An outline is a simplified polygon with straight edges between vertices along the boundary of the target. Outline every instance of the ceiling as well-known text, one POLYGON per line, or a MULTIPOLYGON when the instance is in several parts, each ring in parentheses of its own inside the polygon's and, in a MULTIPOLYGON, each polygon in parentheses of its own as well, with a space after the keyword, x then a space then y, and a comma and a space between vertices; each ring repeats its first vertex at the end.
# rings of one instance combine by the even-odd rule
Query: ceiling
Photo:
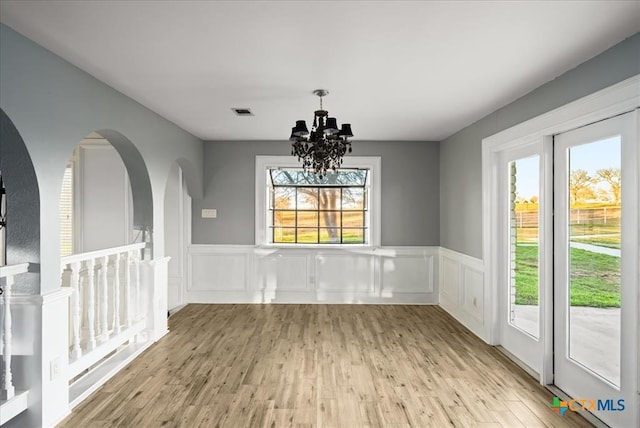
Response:
POLYGON ((0 1, 0 21, 202 139, 207 140, 286 140, 296 118, 310 121, 319 101, 311 92, 319 87, 331 91, 323 105, 340 123, 351 122, 356 140, 441 140, 610 47, 640 30, 640 1, 630 1, 154 1, 0 1), (240 118, 231 111, 233 107, 250 108, 255 115, 240 118))

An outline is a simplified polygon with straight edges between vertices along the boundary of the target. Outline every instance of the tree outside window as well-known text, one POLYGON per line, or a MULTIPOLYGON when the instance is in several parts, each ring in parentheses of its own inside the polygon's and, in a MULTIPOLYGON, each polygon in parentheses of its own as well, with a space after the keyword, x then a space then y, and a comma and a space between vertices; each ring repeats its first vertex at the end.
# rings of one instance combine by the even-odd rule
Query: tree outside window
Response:
POLYGON ((312 173, 296 168, 272 168, 267 171, 269 187, 270 233, 272 243, 299 244, 367 244, 368 184, 368 169, 343 169, 328 173, 326 177, 320 178, 312 173))

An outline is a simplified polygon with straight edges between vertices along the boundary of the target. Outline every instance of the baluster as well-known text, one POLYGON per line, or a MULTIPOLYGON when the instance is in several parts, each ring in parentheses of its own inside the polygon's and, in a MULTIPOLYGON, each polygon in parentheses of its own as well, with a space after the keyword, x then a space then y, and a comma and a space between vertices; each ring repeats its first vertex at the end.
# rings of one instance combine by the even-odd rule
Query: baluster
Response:
MULTIPOLYGON (((65 263, 61 263, 61 288, 67 288, 72 291, 71 284, 71 267, 65 263)), ((68 337, 69 341, 68 345, 71 350, 73 336, 72 333, 72 323, 71 304, 69 307, 68 320, 69 320, 68 324, 69 332, 68 337)))
POLYGON ((125 324, 129 329, 132 325, 132 321, 131 298, 131 254, 128 252, 124 254, 125 268, 125 302, 126 306, 125 315, 125 324))
POLYGON ((120 315, 120 253, 114 255, 114 285, 113 296, 114 300, 113 315, 113 330, 116 335, 121 332, 120 315))
POLYGON ((78 359, 82 354, 80 332, 81 323, 80 308, 80 292, 79 294, 80 277, 79 273, 81 268, 80 262, 76 262, 70 265, 71 270, 70 281, 70 285, 72 289, 72 294, 71 298, 72 302, 72 351, 71 355, 72 359, 78 359))
POLYGON ((138 320, 142 318, 141 303, 140 278, 140 259, 138 250, 133 250, 134 270, 135 292, 136 297, 135 304, 135 319, 138 320))
POLYGON ((15 393, 15 389, 12 383, 11 361, 12 351, 12 331, 11 333, 12 322, 10 306, 11 288, 14 282, 14 278, 13 275, 6 276, 3 293, 4 315, 4 323, 2 339, 0 345, 2 345, 3 365, 3 369, 1 373, 2 377, 0 384, 0 399, 5 400, 11 399, 15 393))
POLYGON ((87 320, 88 328, 88 349, 91 350, 95 349, 96 345, 95 330, 95 279, 94 281, 95 273, 95 259, 86 260, 87 273, 88 277, 87 286, 88 306, 86 311, 88 316, 87 320))
POLYGON ((99 283, 100 289, 100 341, 105 341, 109 338, 108 323, 108 268, 109 256, 105 256, 101 258, 100 279, 99 283))

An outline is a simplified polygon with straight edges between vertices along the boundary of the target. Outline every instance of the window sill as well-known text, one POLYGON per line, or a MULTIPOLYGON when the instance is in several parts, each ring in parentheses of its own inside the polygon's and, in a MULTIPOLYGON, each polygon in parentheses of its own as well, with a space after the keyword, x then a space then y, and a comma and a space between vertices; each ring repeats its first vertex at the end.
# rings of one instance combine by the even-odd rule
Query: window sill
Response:
POLYGON ((367 250, 374 251, 379 247, 368 244, 344 244, 340 245, 332 244, 257 244, 255 249, 275 249, 279 250, 282 249, 297 250, 295 249, 304 250, 312 249, 317 250, 342 250, 346 251, 351 250, 367 250))

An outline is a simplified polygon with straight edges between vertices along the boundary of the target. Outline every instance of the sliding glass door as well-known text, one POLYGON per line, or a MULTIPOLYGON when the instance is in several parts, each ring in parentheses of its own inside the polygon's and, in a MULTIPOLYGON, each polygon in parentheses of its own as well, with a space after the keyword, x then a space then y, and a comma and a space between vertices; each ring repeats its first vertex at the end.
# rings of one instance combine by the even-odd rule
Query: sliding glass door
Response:
POLYGON ((513 354, 531 370, 539 373, 542 368, 542 355, 541 328, 542 322, 541 299, 544 294, 543 286, 545 275, 544 256, 550 249, 550 243, 543 238, 547 231, 544 215, 549 199, 544 192, 545 166, 542 142, 535 142, 526 146, 504 151, 501 157, 499 172, 501 185, 500 197, 502 233, 500 241, 502 265, 502 280, 505 285, 500 292, 500 324, 501 344, 508 351, 513 354))
POLYGON ((579 411, 589 411, 611 426, 633 426, 638 409, 634 406, 637 370, 638 300, 638 166, 635 112, 623 115, 554 136, 554 384, 572 397, 587 400, 589 405, 579 411))

